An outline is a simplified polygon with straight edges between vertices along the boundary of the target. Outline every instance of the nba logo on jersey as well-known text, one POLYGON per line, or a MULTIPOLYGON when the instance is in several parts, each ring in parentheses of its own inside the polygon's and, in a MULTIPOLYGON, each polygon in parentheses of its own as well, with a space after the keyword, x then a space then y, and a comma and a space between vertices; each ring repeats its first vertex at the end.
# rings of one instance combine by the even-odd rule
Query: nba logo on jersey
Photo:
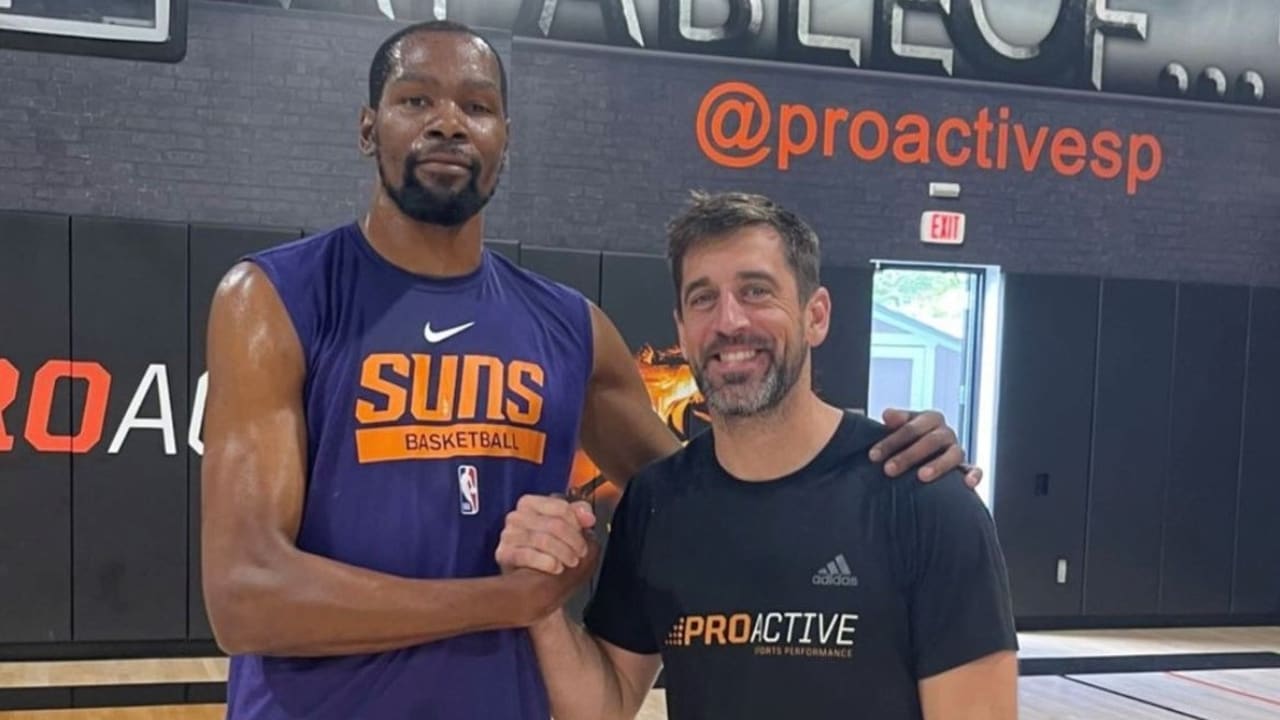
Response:
POLYGON ((476 515, 479 511, 478 475, 476 467, 471 465, 461 465, 458 469, 458 475, 460 506, 460 510, 463 515, 476 515))

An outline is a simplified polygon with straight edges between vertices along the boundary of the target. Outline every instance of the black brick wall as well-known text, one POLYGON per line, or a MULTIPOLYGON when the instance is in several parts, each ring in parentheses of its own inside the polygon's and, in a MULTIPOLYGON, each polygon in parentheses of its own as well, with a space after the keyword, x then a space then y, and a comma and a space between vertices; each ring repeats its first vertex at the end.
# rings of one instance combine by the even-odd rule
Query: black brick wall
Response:
MULTIPOLYGON (((992 263, 1019 270, 1280 285, 1280 243, 1272 231, 1280 214, 1280 154, 1275 113, 1099 95, 615 50, 518 39, 500 41, 512 79, 513 147, 509 172, 489 213, 489 235, 547 245, 660 252, 662 222, 683 203, 688 187, 751 189, 768 193, 800 209, 822 232, 830 262, 855 265, 874 257, 992 263), (1122 179, 1104 182, 1089 174, 1065 179, 1050 172, 994 171, 899 165, 889 157, 868 165, 852 158, 840 142, 832 159, 814 153, 781 172, 769 161, 747 171, 716 167, 699 152, 692 125, 706 89, 723 80, 749 80, 773 101, 883 111, 891 120, 903 112, 921 112, 935 124, 948 113, 971 118, 982 107, 1010 106, 1014 119, 1031 125, 1158 134, 1165 162, 1159 179, 1126 196, 1122 179), (960 250, 923 247, 917 239, 920 212, 933 207, 968 212, 968 243, 960 250), (962 199, 936 202, 926 196, 930 180, 961 181, 962 199)), ((359 214, 369 194, 373 168, 356 151, 356 125, 370 54, 394 24, 386 19, 193 1, 188 58, 177 66, 0 50, 0 208, 185 221, 319 228, 359 214)))
POLYGON ((794 206, 812 220, 825 242, 828 260, 845 265, 880 258, 997 263, 1010 270, 1280 284, 1280 243, 1274 230, 1280 217, 1280 146, 1275 112, 1196 107, 1144 99, 758 64, 535 43, 516 38, 516 57, 523 63, 514 98, 519 120, 514 158, 520 173, 505 234, 572 246, 659 252, 660 222, 678 207, 688 187, 759 190, 794 206), (1031 126, 1075 127, 1088 136, 1098 130, 1157 134, 1163 147, 1163 167, 1157 179, 1126 195, 1123 177, 1105 182, 1088 173, 1067 178, 1047 170, 1048 141, 1040 169, 1028 174, 1019 167, 1012 131, 1008 171, 944 167, 933 153, 931 165, 898 165, 890 156, 868 164, 851 156, 843 132, 831 159, 816 150, 780 172, 772 155, 755 168, 734 171, 713 165, 700 150, 693 130, 699 105, 708 88, 727 80, 751 82, 773 102, 773 127, 779 126, 778 103, 879 110, 892 121, 902 113, 921 112, 935 125, 949 114, 972 119, 981 108, 1010 107, 1012 120, 1031 126), (967 243, 963 249, 927 247, 918 242, 920 213, 929 208, 967 212, 967 243), (929 181, 959 181, 964 188, 959 200, 930 200, 929 181))
MULTIPOLYGON (((373 165, 357 152, 358 112, 367 95, 367 68, 375 48, 397 25, 385 19, 197 1, 190 4, 188 55, 182 63, 168 65, 98 58, 0 50, 0 208, 180 221, 315 228, 346 221, 362 211, 372 187, 373 165)), ((510 38, 493 38, 501 53, 510 52, 510 38)), ((498 199, 492 208, 495 218, 504 213, 505 199, 498 199)))

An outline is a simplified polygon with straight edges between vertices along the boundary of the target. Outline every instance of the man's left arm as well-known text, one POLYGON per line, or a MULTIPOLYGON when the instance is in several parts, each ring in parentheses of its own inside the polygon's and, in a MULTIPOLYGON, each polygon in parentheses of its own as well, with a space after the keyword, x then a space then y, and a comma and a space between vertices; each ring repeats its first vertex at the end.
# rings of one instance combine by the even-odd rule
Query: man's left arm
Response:
POLYGON ((964 485, 957 473, 950 473, 928 487, 917 487, 913 493, 911 617, 919 692, 925 720, 1017 720, 1018 643, 1006 566, 990 513, 979 497, 964 485))
POLYGON ((925 720, 1014 720, 1018 717, 1017 696, 1018 661, 1015 651, 999 651, 923 680, 919 686, 922 709, 925 720))
POLYGON ((655 411, 636 364, 616 326, 595 304, 591 302, 590 307, 594 342, 593 367, 586 393, 580 436, 581 446, 607 479, 620 486, 649 464, 674 453, 682 444, 655 411))
MULTIPOLYGON (((580 435, 582 448, 609 480, 620 486, 649 464, 673 453, 681 447, 681 443, 654 410, 633 356, 615 325, 594 303, 590 303, 594 350, 593 368, 587 391, 580 435)), ((880 462, 887 457, 886 473, 894 477, 919 466, 918 479, 928 482, 953 469, 961 469, 967 473, 966 481, 972 488, 981 480, 982 470, 963 466, 964 454, 953 431, 940 413, 933 411, 914 413, 892 410, 886 413, 884 420, 893 432, 872 449, 873 461, 880 462)))

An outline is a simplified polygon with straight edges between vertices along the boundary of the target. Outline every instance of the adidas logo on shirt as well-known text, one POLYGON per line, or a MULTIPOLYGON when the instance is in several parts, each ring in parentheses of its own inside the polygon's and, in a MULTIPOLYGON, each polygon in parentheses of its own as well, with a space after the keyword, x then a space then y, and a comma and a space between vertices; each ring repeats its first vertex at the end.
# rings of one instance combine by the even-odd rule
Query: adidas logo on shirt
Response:
POLYGON ((858 579, 852 572, 843 554, 839 554, 824 567, 818 569, 812 577, 812 584, 816 586, 842 586, 853 587, 858 585, 858 579))

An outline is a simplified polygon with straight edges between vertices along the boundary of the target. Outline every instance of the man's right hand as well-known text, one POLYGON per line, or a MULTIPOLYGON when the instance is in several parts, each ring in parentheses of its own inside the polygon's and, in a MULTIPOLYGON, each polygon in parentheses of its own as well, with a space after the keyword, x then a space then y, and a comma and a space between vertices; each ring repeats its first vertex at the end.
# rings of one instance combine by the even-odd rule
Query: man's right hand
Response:
POLYGON ((599 544, 589 531, 596 520, 588 504, 580 502, 571 503, 561 498, 527 495, 520 499, 515 510, 509 513, 494 556, 507 579, 522 586, 520 592, 533 616, 529 621, 536 622, 559 610, 592 575, 600 555, 599 544))
POLYGON ((595 525, 595 516, 589 504, 579 501, 571 503, 562 498, 530 494, 521 497, 515 510, 509 513, 494 556, 504 573, 520 568, 526 568, 554 575, 580 568, 584 563, 593 569, 590 555, 594 542, 588 530, 595 525))

